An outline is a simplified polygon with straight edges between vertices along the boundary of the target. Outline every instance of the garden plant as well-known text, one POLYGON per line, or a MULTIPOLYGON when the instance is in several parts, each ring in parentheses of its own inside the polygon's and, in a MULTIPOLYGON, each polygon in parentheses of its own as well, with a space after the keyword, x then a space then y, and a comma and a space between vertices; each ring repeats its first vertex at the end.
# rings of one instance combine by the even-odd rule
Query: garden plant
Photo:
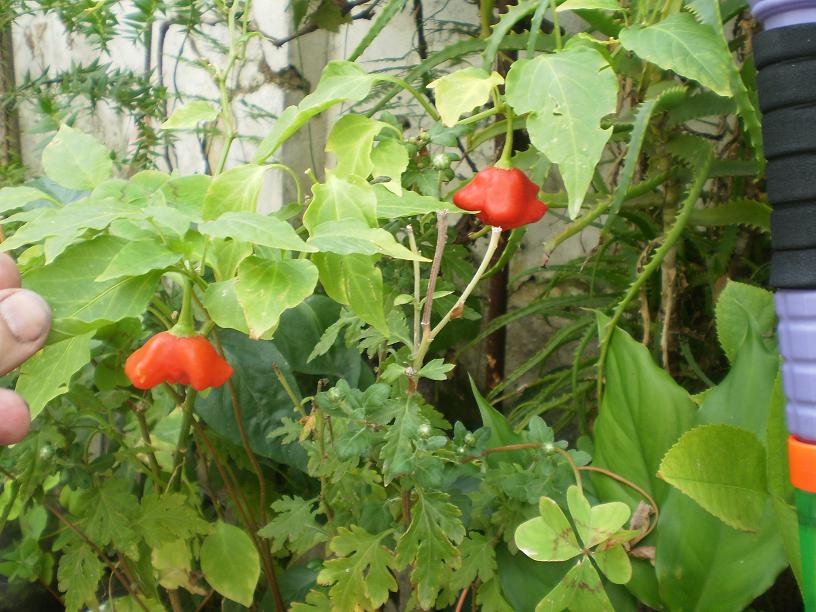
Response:
POLYGON ((27 13, 50 12, 103 51, 113 37, 125 35, 149 48, 168 23, 221 53, 221 61, 204 66, 220 96, 171 101, 152 70, 132 74, 101 63, 25 79, 4 95, 5 106, 40 113, 42 177, 10 162, 0 194, 4 251, 15 256, 24 284, 51 304, 54 322, 46 347, 3 382, 27 399, 33 421, 27 437, 0 452, 0 570, 9 591, 38 584, 68 610, 486 610, 744 610, 760 597, 795 602, 801 572, 794 505, 787 472, 784 410, 768 276, 769 222, 751 40, 757 26, 741 0, 534 0, 461 2, 475 18, 441 48, 422 43, 419 62, 375 73, 356 61, 397 15, 412 10, 423 41, 422 0, 293 0, 290 5, 243 0, 11 1, 1 4, 6 24, 27 13), (331 61, 300 102, 269 118, 265 133, 247 135, 237 128, 234 78, 252 46, 267 38, 253 19, 260 10, 294 21, 292 41, 368 18, 370 29, 348 59, 331 61), (547 327, 533 351, 497 378, 484 377, 479 359, 484 341, 510 326, 547 327), (332 160, 301 175, 283 162, 286 143, 324 112, 336 117, 324 144, 332 160), (138 136, 126 153, 113 152, 79 126, 102 101, 136 120, 138 136), (219 153, 205 175, 158 170, 177 137, 191 133, 219 153), (277 211, 265 213, 258 203, 267 173, 280 173, 298 196, 277 211), (526 290, 528 302, 495 315, 484 297, 497 281, 509 292, 526 290), (230 147, 243 140, 258 144, 253 159, 228 165, 230 147), (586 247, 578 259, 558 259, 559 249, 578 236, 586 247), (522 269, 513 263, 532 253, 535 266, 522 269), (226 42, 208 35, 214 25, 225 28, 226 42), (532 229, 548 222, 544 243, 532 229))

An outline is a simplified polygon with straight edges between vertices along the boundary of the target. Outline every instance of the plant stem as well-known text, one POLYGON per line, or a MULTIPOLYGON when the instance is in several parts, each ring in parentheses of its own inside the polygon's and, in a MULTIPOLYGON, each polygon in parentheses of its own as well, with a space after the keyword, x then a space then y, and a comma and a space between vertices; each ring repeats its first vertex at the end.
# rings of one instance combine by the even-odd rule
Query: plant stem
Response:
MULTIPOLYGON (((412 351, 414 354, 420 344, 421 328, 421 268, 419 260, 415 259, 413 263, 414 287, 414 296, 413 309, 414 313, 413 320, 413 342, 412 351)), ((417 245, 412 225, 408 223, 406 230, 408 237, 409 243, 412 253, 416 256, 420 255, 417 245)))
POLYGON ((389 75, 378 75, 378 80, 394 83, 402 88, 414 97, 428 114, 434 121, 440 121, 440 115, 427 99, 409 83, 403 79, 389 75))
POLYGON ((159 491, 161 487, 161 469, 158 463, 153 446, 148 424, 145 417, 143 409, 137 404, 131 404, 131 408, 135 415, 140 431, 143 440, 146 446, 149 465, 153 474, 154 480, 154 490, 159 491))
POLYGON ((181 310, 177 321, 171 330, 174 334, 180 337, 187 337, 195 335, 195 323, 192 310, 192 280, 185 274, 182 278, 183 288, 183 293, 181 310))
POLYGON ((495 0, 480 0, 480 38, 488 38, 490 35, 495 0))
POLYGON ((192 424, 194 419, 193 412, 193 406, 197 393, 192 387, 188 387, 182 406, 182 422, 178 440, 174 456, 174 460, 168 489, 176 491, 180 490, 181 480, 181 466, 187 450, 192 424))
POLYGON ((509 106, 506 105, 503 111, 506 118, 506 133, 501 155, 495 166, 499 168, 508 169, 512 168, 511 159, 513 151, 514 128, 513 125, 513 113, 509 106))
POLYGON ((481 120, 489 118, 494 115, 499 113, 501 109, 494 106, 486 110, 470 116, 459 121, 457 125, 467 125, 481 121, 481 120))
POLYGON ((553 31, 555 42, 556 50, 561 51, 563 47, 562 40, 559 15, 556 4, 554 0, 550 0, 550 4, 552 7, 552 11, 553 31))
POLYGON ((594 472, 602 474, 631 488, 638 492, 644 499, 646 499, 652 508, 655 517, 650 523, 649 527, 642 535, 638 537, 636 541, 641 541, 651 533, 657 526, 659 518, 659 507, 651 496, 642 488, 633 482, 615 473, 600 467, 590 466, 583 466, 578 468, 579 471, 594 472))
POLYGON ((421 321, 422 335, 422 339, 414 354, 414 371, 417 372, 421 369, 422 361, 424 357, 423 348, 427 351, 427 347, 430 343, 429 337, 431 330, 431 319, 433 296, 441 266, 441 262, 447 240, 447 211, 444 210, 437 213, 437 238, 435 250, 429 277, 424 308, 421 321))
POLYGON ((300 413, 303 418, 307 416, 303 407, 297 397, 292 388, 278 364, 274 363, 271 365, 279 382, 284 389, 292 404, 295 411, 300 413))

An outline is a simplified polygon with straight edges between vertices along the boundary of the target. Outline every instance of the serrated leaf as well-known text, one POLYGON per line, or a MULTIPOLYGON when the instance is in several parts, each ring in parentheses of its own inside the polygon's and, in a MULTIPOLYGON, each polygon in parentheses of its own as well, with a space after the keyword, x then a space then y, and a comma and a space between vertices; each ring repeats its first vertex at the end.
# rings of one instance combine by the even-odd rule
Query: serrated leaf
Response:
POLYGON ((204 235, 216 238, 230 238, 234 240, 279 249, 292 250, 300 252, 315 252, 316 248, 308 246, 298 235, 294 228, 288 223, 272 217, 251 212, 229 212, 222 215, 215 221, 210 221, 203 223, 198 226, 199 231, 204 235))
POLYGON ((690 14, 681 12, 672 15, 659 23, 643 28, 639 26, 632 26, 621 31, 619 37, 622 46, 643 59, 686 78, 694 80, 722 96, 729 96, 733 94, 730 75, 731 67, 730 55, 723 39, 709 26, 698 22, 690 14))
POLYGON ((355 610, 362 606, 368 609, 377 609, 387 601, 390 591, 397 591, 397 583, 391 571, 398 569, 393 552, 383 545, 382 540, 391 533, 390 529, 375 535, 356 525, 352 525, 350 529, 339 527, 337 535, 330 541, 329 549, 339 557, 326 561, 317 579, 319 584, 332 585, 329 592, 333 608, 339 610, 355 610))
POLYGON ((287 309, 298 305, 313 293, 318 279, 318 270, 310 261, 302 259, 279 261, 273 261, 250 256, 238 266, 235 290, 248 324, 251 339, 258 339, 277 327, 281 314, 287 309))
POLYGON ((42 162, 45 174, 61 186, 80 191, 90 191, 110 176, 113 164, 109 151, 93 137, 80 131, 63 124, 55 136, 43 151, 42 162))
POLYGON ((308 243, 316 250, 344 255, 356 253, 366 255, 382 254, 399 259, 428 262, 427 258, 416 255, 410 250, 396 241, 393 235, 384 229, 369 227, 365 222, 355 219, 333 221, 326 221, 312 228, 308 243))
POLYGON ((375 18, 353 51, 348 57, 348 61, 356 61, 397 14, 403 10, 408 0, 388 0, 384 7, 378 10, 375 18))
POLYGON ((201 569, 205 578, 212 588, 225 597, 248 607, 253 603, 255 590, 260 574, 260 562, 258 552, 249 536, 242 529, 218 520, 213 531, 203 542, 200 554, 201 569))
POLYGON ((576 539, 572 528, 562 510, 554 500, 548 497, 541 497, 539 504, 540 515, 524 522, 515 529, 514 539, 516 546, 527 556, 537 561, 566 561, 581 553, 581 548, 576 539))
POLYGON ((58 573, 59 589, 65 593, 65 608, 67 612, 74 612, 85 609, 87 605, 96 604, 96 590, 104 572, 104 566, 90 546, 84 542, 76 541, 67 547, 60 559, 58 573))
POLYGON ((409 473, 412 469, 412 462, 415 452, 414 445, 419 436, 418 430, 423 421, 420 410, 416 403, 407 397, 394 422, 387 430, 385 436, 385 443, 381 449, 380 456, 383 462, 383 481, 386 486, 396 477, 402 474, 409 473))
POLYGON ((772 331, 776 320, 773 298, 773 294, 765 289, 730 280, 719 296, 715 308, 715 316, 717 335, 723 350, 731 363, 735 361, 738 351, 748 335, 749 328, 752 324, 761 335, 772 331))
POLYGON ((138 539, 133 524, 138 511, 138 502, 136 496, 129 492, 129 483, 119 479, 106 479, 99 487, 85 491, 81 495, 79 505, 85 512, 78 522, 87 537, 98 546, 104 547, 111 543, 133 559, 139 557, 136 546, 138 539))
POLYGON ((297 557, 312 549, 315 545, 328 539, 328 535, 318 524, 316 520, 317 513, 315 500, 306 500, 298 496, 283 496, 270 506, 276 514, 275 519, 259 530, 258 535, 271 540, 272 552, 277 552, 284 549, 288 541, 288 549, 297 557))
POLYGON ((141 499, 139 515, 134 524, 136 529, 151 548, 156 548, 168 542, 179 540, 186 540, 199 533, 206 532, 208 525, 198 514, 197 510, 188 502, 186 497, 179 493, 167 493, 163 495, 149 493, 141 499))
POLYGON ((497 566, 494 547, 493 543, 485 536, 478 532, 470 532, 468 536, 463 540, 459 547, 462 559, 462 563, 460 567, 453 571, 449 583, 450 589, 455 590, 464 589, 478 580, 483 584, 491 580, 496 574, 497 566))
POLYGON ((162 270, 177 263, 181 258, 180 253, 175 253, 156 240, 142 240, 128 243, 115 255, 108 266, 94 281, 102 282, 123 277, 141 276, 155 270, 162 270))
POLYGON ((766 233, 770 233, 771 217, 772 209, 768 204, 754 200, 740 199, 725 204, 703 208, 694 209, 689 218, 689 225, 698 225, 706 227, 740 225, 756 228, 766 233))
POLYGON ((336 154, 336 165, 333 172, 338 177, 342 178, 352 175, 365 179, 370 175, 373 169, 373 163, 371 155, 374 139, 388 124, 361 115, 347 114, 340 118, 333 127, 329 135, 326 146, 326 151, 336 154))
POLYGON ((215 177, 210 184, 203 202, 202 216, 206 220, 213 220, 228 212, 244 212, 255 213, 257 206, 257 201, 263 186, 264 178, 267 167, 255 164, 246 164, 229 169, 215 177))
POLYGON ((213 121, 219 116, 219 110, 204 100, 195 100, 175 109, 169 118, 160 125, 161 129, 166 130, 182 130, 193 129, 201 122, 205 122, 213 121))
POLYGON ((444 359, 433 359, 424 365, 420 370, 419 377, 426 378, 433 380, 442 381, 447 379, 447 373, 454 369, 456 365, 449 363, 444 363, 444 359))
POLYGON ((572 10, 601 10, 617 12, 624 11, 623 7, 615 0, 567 0, 555 8, 557 12, 572 10))
POLYGON ((551 161, 558 165, 569 199, 568 209, 571 219, 578 215, 596 165, 612 132, 612 128, 602 129, 599 124, 603 117, 615 112, 617 101, 617 79, 603 56, 595 50, 587 47, 574 47, 558 53, 540 55, 534 59, 516 61, 507 76, 506 93, 508 102, 518 114, 528 113, 527 128, 533 145, 551 161))
POLYGON ((455 125, 463 114, 483 105, 490 100, 492 90, 504 83, 504 79, 496 71, 490 72, 483 69, 473 67, 459 70, 439 78, 428 84, 428 88, 435 90, 435 104, 441 117, 443 124, 449 127, 455 125))
POLYGON ((450 571, 460 566, 461 558, 457 545, 461 543, 465 535, 465 530, 460 519, 461 512, 457 507, 450 503, 448 495, 440 492, 426 492, 416 488, 417 498, 411 509, 412 519, 408 530, 400 537, 397 547, 397 558, 400 568, 409 563, 413 564, 411 578, 417 589, 417 598, 422 607, 431 608, 450 571))
POLYGON ((15 389, 27 402, 32 420, 38 416, 49 401, 67 392, 71 380, 75 374, 90 362, 90 345, 93 332, 48 345, 23 364, 15 389))
POLYGON ((519 0, 519 1, 506 7, 506 10, 500 15, 497 23, 493 26, 483 54, 483 66, 486 71, 491 69, 494 63, 497 54, 505 38, 511 31, 513 27, 525 17, 534 11, 541 2, 540 0, 519 0))
POLYGON ((759 528, 767 498, 766 482, 765 449, 757 437, 750 432, 740 428, 722 424, 714 424, 697 427, 683 435, 666 454, 661 463, 659 475, 730 526, 740 530, 754 531, 759 528), (738 456, 740 461, 733 461, 738 456))

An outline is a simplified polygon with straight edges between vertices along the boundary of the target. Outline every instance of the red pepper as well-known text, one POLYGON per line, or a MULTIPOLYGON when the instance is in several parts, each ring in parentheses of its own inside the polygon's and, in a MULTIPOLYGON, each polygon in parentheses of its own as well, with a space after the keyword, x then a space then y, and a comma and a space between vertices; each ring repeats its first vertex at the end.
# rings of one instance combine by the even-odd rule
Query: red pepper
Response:
POLYGON ((540 220, 548 210, 548 206, 537 198, 539 187, 528 178, 523 171, 515 168, 505 169, 493 166, 479 171, 471 182, 454 195, 453 200, 458 207, 464 210, 477 212, 477 217, 486 224, 507 230, 516 228, 540 220))
POLYGON ((198 391, 211 387, 218 387, 224 384, 233 373, 233 369, 215 350, 212 345, 205 337, 198 335, 180 337, 168 330, 155 335, 127 359, 125 366, 125 372, 134 386, 140 389, 149 389, 165 382, 173 384, 190 385, 198 391))

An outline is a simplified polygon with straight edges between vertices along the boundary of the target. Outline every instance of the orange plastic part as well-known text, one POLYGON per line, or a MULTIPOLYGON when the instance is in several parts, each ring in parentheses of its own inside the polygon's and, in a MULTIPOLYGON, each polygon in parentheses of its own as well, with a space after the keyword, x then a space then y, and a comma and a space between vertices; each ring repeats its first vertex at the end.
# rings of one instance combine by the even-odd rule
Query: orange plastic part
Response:
POLYGON ((816 444, 807 443, 799 440, 793 436, 788 436, 789 468, 791 482, 796 489, 812 493, 816 493, 816 444))

